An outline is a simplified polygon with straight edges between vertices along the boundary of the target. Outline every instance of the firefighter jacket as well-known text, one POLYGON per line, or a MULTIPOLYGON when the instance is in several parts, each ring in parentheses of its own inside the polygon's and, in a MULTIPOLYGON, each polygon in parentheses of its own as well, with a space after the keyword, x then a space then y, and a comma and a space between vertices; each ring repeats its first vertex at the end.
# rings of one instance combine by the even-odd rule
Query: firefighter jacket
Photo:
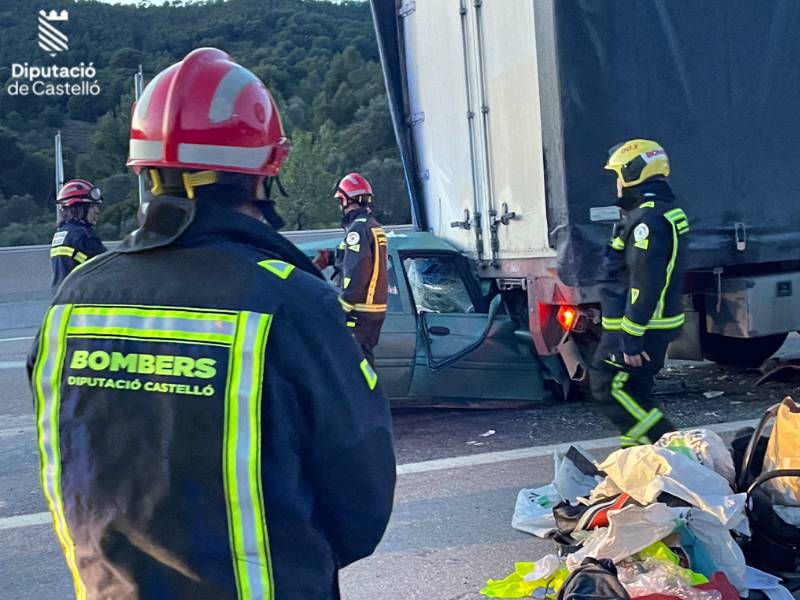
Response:
POLYGON ((59 225, 52 240, 50 253, 53 272, 53 277, 51 288, 54 294, 60 284, 75 267, 106 251, 105 247, 91 225, 83 220, 70 220, 59 225))
POLYGON ((337 570, 373 552, 384 532, 392 506, 395 470, 389 409, 374 373, 351 338, 335 292, 301 252, 270 227, 230 209, 200 199, 194 220, 173 244, 145 251, 111 252, 84 265, 63 283, 47 315, 28 365, 35 398, 44 491, 79 599, 229 599, 328 600, 338 598, 337 570))
POLYGON ((685 320, 681 298, 686 246, 685 234, 689 231, 688 220, 683 210, 674 206, 672 193, 665 187, 658 195, 645 195, 642 202, 626 214, 618 226, 607 250, 605 262, 606 277, 603 295, 603 313, 602 322, 605 335, 618 336, 621 350, 630 355, 642 353, 646 336, 654 335, 674 339, 685 320))
POLYGON ((345 236, 336 252, 335 259, 335 284, 341 289, 340 302, 345 311, 356 315, 366 313, 377 313, 382 315, 386 312, 388 293, 387 258, 388 243, 386 234, 378 222, 365 207, 347 214, 345 224, 345 236))

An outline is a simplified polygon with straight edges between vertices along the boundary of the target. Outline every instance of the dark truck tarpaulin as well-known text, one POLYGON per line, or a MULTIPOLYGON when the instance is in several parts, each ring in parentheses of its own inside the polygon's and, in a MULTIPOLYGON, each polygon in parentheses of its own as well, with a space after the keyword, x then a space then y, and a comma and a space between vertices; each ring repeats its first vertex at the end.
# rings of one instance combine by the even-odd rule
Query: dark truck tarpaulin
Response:
MULTIPOLYGON (((671 157, 673 186, 692 223, 689 269, 698 270, 800 259, 799 152, 795 149, 800 136, 800 41, 795 32, 800 19, 800 3, 787 0, 762 2, 710 0, 699 2, 684 0, 535 0, 535 12, 548 218, 551 245, 556 249, 559 277, 570 286, 590 286, 597 276, 598 254, 610 235, 609 225, 589 221, 590 208, 614 203, 614 175, 602 169, 610 145, 636 136, 660 141, 671 157)), ((412 195, 412 205, 419 227, 425 227, 418 186, 405 91, 400 3, 393 0, 371 0, 395 128, 412 195)), ((504 43, 499 38, 486 44, 504 43)))

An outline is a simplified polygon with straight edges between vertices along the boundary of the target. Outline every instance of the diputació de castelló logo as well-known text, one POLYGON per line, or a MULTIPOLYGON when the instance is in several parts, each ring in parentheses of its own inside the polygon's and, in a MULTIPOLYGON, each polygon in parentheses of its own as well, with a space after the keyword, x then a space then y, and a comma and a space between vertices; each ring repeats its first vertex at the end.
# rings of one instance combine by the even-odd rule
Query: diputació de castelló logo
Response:
MULTIPOLYGON (((92 62, 81 62, 76 65, 68 65, 50 64, 44 65, 25 62, 16 62, 11 64, 11 75, 6 88, 7 94, 15 96, 97 96, 102 92, 97 78, 97 72, 92 62)), ((69 38, 63 29, 69 23, 69 11, 41 10, 37 13, 38 21, 38 46, 52 58, 69 49, 69 38)))

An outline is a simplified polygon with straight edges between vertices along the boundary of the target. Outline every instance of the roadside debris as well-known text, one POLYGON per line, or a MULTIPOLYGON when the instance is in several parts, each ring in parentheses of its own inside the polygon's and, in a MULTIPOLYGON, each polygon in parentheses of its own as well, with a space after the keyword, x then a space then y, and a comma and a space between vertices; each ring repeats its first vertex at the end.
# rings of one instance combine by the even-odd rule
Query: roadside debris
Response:
POLYGON ((710 399, 723 396, 726 393, 723 391, 707 391, 702 394, 705 398, 710 399))
POLYGON ((800 475, 800 406, 789 399, 767 411, 759 427, 739 431, 730 451, 717 433, 707 429, 667 433, 654 444, 617 450, 599 464, 588 452, 573 445, 564 456, 554 456, 554 479, 551 484, 518 492, 511 527, 555 542, 556 552, 537 561, 517 563, 513 573, 504 579, 490 580, 480 593, 491 598, 533 598, 557 600, 592 598, 599 600, 735 600, 759 589, 769 600, 790 600, 792 595, 773 572, 780 570, 786 586, 800 588, 800 573, 789 579, 783 571, 800 571, 800 477, 800 475), (758 475, 775 468, 797 469, 789 475, 753 484, 758 475), (759 506, 759 494, 764 495, 769 516, 759 506), (777 421, 769 435, 766 427, 773 417, 777 421))
POLYGON ((481 434, 479 434, 479 437, 488 437, 493 435, 497 432, 494 430, 489 430, 481 434))

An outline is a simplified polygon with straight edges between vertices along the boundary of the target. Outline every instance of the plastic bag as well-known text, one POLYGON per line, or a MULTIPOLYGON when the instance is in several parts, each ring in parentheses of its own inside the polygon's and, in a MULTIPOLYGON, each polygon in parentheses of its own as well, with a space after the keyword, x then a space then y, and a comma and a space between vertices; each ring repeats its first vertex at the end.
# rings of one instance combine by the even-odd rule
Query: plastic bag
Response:
POLYGON ((691 577, 686 574, 692 572, 666 561, 662 561, 653 557, 647 557, 639 561, 621 561, 617 566, 619 579, 632 598, 656 594, 666 595, 686 600, 722 600, 721 592, 714 590, 704 591, 692 587, 691 577))
POLYGON ((715 516, 723 524, 732 528, 741 522, 744 517, 745 494, 733 494, 726 479, 684 455, 664 448, 649 445, 616 450, 598 468, 605 472, 610 483, 604 482, 604 488, 611 489, 611 483, 622 491, 628 493, 639 503, 646 504, 656 502, 660 494, 665 492, 677 497, 715 516))
POLYGON ((554 506, 561 502, 561 498, 554 486, 551 484, 533 489, 522 489, 518 494, 511 525, 515 529, 529 533, 542 538, 546 538, 556 531, 556 523, 552 510, 554 506))
POLYGON ((679 452, 693 459, 722 476, 732 485, 735 480, 735 470, 732 457, 721 437, 716 433, 707 429, 695 429, 687 431, 678 431, 665 434, 654 444, 657 446, 679 452))
POLYGON ((594 458, 588 452, 577 446, 571 446, 562 458, 554 454, 554 468, 555 476, 552 482, 561 497, 566 501, 572 504, 576 503, 578 498, 588 496, 599 482, 598 473, 594 458))
POLYGON ((568 568, 575 569, 586 557, 599 558, 607 558, 616 562, 628 558, 670 535, 680 524, 680 513, 662 503, 655 503, 644 507, 630 506, 618 511, 609 512, 609 527, 595 530, 585 540, 583 548, 567 557, 566 562, 568 568))
POLYGON ((698 509, 691 508, 685 510, 684 522, 681 535, 681 545, 690 556, 692 569, 709 577, 718 571, 724 572, 729 581, 742 595, 746 595, 748 590, 745 582, 746 566, 744 555, 726 527, 720 524, 713 516, 698 509))
MULTIPOLYGON (((763 466, 764 472, 782 469, 800 469, 800 406, 791 399, 787 397, 781 404, 776 415, 774 427, 770 435, 763 466)), ((800 478, 794 477, 783 477, 773 479, 764 483, 764 487, 776 504, 788 506, 800 506, 800 478)))

